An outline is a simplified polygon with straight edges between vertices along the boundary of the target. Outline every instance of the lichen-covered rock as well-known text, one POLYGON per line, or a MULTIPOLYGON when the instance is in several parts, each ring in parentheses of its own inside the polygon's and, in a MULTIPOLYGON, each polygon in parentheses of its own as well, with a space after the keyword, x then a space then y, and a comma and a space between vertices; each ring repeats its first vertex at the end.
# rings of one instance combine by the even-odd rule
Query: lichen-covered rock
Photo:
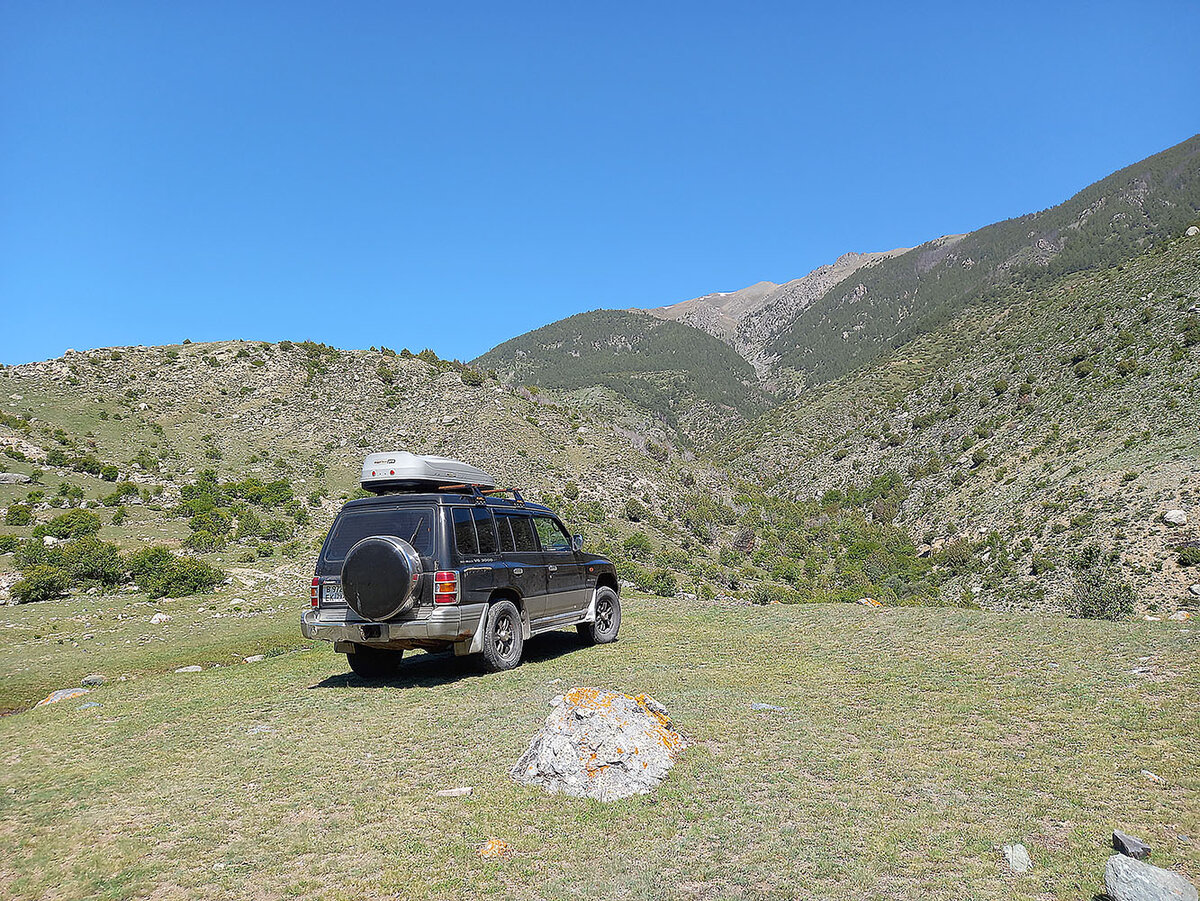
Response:
POLYGON ((1119 854, 1114 854, 1108 859, 1105 869, 1105 891, 1116 901, 1198 901, 1198 890, 1184 877, 1177 873, 1119 854))
POLYGON ((542 787, 551 792, 608 801, 651 792, 663 780, 687 742, 674 730, 664 708, 651 698, 585 687, 574 689, 552 701, 553 710, 527 750, 510 772, 517 781, 542 787))
POLYGON ((82 687, 61 689, 51 692, 48 696, 37 703, 37 707, 45 706, 80 697, 90 693, 90 689, 82 687))

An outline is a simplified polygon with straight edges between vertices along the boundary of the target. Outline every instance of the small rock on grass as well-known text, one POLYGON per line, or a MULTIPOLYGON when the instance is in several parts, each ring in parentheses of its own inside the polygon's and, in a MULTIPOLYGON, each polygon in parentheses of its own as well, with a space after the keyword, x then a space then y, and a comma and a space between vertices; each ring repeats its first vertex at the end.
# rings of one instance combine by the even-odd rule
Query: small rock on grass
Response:
POLYGON ((70 688, 57 690, 51 693, 37 704, 37 707, 49 705, 62 701, 83 696, 90 693, 90 689, 82 687, 77 688, 70 688))
POLYGON ((1025 874, 1032 866, 1032 861, 1028 851, 1024 845, 1019 843, 1003 845, 1002 852, 1010 870, 1015 874, 1025 874))
POLYGON ((1121 854, 1114 854, 1107 861, 1104 878, 1106 893, 1115 901, 1200 901, 1196 887, 1184 877, 1176 873, 1121 854))
POLYGON ((243 658, 243 662, 249 664, 261 662, 265 659, 265 655, 260 654, 258 655, 254 655, 248 656, 243 658))
POLYGON ((758 702, 752 702, 750 706, 752 710, 759 711, 767 711, 782 712, 787 710, 787 708, 779 706, 758 702))
POLYGON ((163 612, 158 612, 153 615, 150 620, 151 624, 156 625, 163 624, 171 621, 172 617, 170 615, 163 612))
POLYGON ((1144 769, 1139 772, 1146 779, 1156 784, 1165 785, 1167 780, 1149 770, 1144 769))
POLYGON ((471 795, 473 790, 471 787, 457 787, 455 788, 441 789, 436 792, 436 796, 441 797, 462 797, 471 795))
POLYGON ((178 668, 173 672, 178 673, 195 673, 202 672, 203 667, 196 665, 191 665, 178 668))
POLYGON ((86 676, 82 679, 81 684, 84 687, 97 687, 103 685, 107 682, 107 678, 103 674, 94 673, 86 676))
POLYGON ((1114 830, 1112 840, 1113 849, 1126 856, 1141 860, 1151 855, 1151 847, 1139 839, 1118 830, 1114 830))

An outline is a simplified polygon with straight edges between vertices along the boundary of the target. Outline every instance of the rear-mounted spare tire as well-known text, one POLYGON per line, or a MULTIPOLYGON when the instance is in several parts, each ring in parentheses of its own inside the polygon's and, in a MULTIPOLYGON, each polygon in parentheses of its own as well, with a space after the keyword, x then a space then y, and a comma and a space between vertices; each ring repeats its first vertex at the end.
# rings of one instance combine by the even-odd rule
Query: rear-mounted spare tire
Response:
POLYGON ((416 599, 416 587, 421 571, 420 558, 411 545, 402 539, 391 536, 373 536, 361 540, 351 547, 344 560, 341 571, 342 584, 347 605, 365 619, 379 621, 390 619, 412 607, 416 599))

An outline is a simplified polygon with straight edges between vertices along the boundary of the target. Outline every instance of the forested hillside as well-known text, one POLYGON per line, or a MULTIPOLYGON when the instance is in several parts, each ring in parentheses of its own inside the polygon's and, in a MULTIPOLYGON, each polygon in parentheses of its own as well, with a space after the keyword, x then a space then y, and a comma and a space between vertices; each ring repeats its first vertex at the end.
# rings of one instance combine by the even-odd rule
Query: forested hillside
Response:
POLYGON ((894 258, 876 262, 830 289, 821 299, 801 311, 787 330, 774 339, 767 349, 785 366, 800 371, 809 384, 818 384, 848 373, 944 322, 975 301, 990 297, 1012 285, 1041 286, 1065 274, 1119 265, 1163 237, 1179 234, 1200 215, 1200 135, 1119 171, 1050 209, 990 225, 964 236, 934 240, 894 258))
POLYGON ((724 342, 686 323, 662 320, 638 311, 598 310, 570 317, 505 342, 474 361, 480 366, 500 371, 502 377, 530 385, 563 389, 603 386, 665 422, 703 440, 714 425, 735 415, 752 416, 769 407, 769 398, 759 389, 753 368, 724 342))

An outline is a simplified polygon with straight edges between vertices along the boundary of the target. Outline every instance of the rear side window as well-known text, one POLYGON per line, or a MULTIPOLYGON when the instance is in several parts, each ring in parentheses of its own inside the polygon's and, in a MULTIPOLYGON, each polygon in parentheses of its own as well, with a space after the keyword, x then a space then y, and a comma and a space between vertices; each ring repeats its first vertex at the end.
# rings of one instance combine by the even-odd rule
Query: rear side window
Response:
POLYGON ((493 525, 491 512, 485 508, 476 507, 473 512, 479 547, 479 553, 483 555, 490 555, 497 553, 497 536, 493 525))
POLYGON ((471 508, 456 507, 452 509, 454 534, 457 551, 460 556, 475 556, 480 553, 479 544, 471 508))
MULTIPOLYGON (((498 523, 507 525, 511 532, 511 537, 513 545, 512 550, 516 552, 538 552, 538 546, 531 519, 528 515, 500 513, 498 517, 498 523)), ((503 525, 501 529, 502 535, 504 530, 503 525)))
POLYGON ((431 507, 379 509, 355 509, 343 512, 333 525, 325 550, 325 560, 332 562, 342 561, 351 547, 363 538, 382 535, 398 537, 408 541, 420 555, 429 556, 433 554, 433 531, 434 515, 431 507))

